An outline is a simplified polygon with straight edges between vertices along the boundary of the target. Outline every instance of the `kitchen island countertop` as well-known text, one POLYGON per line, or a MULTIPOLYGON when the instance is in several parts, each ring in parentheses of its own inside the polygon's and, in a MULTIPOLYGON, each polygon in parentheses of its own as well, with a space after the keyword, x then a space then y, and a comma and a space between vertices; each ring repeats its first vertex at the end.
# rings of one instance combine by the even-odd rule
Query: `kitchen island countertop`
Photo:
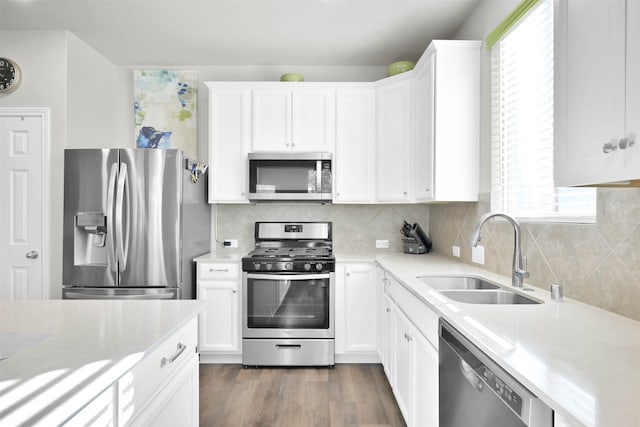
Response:
POLYGON ((538 300, 543 304, 490 305, 461 303, 447 299, 416 277, 431 275, 471 275, 491 280, 509 289, 513 289, 509 278, 437 254, 411 255, 396 253, 365 252, 359 257, 356 252, 342 254, 338 250, 336 257, 338 261, 375 261, 428 306, 446 319, 519 381, 556 411, 572 425, 601 426, 637 426, 640 419, 640 407, 637 403, 640 389, 640 322, 567 298, 561 302, 551 300, 549 291, 525 284, 528 291, 515 290, 538 300))
POLYGON ((81 408, 133 367, 159 344, 197 315, 204 306, 202 301, 120 300, 0 300, 0 337, 11 335, 14 339, 5 341, 4 353, 16 352, 0 362, 0 425, 57 425, 81 408), (37 339, 15 340, 22 336, 37 339), (9 341, 15 346, 7 349, 9 341), (25 348, 19 349, 20 341, 25 348))

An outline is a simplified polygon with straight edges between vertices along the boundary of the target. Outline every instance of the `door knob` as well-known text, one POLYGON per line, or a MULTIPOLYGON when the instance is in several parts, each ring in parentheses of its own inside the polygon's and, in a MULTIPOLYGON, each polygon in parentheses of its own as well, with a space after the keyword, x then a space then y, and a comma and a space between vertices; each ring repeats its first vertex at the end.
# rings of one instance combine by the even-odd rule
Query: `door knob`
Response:
POLYGON ((39 254, 37 251, 30 251, 25 254, 26 258, 30 259, 34 259, 38 258, 39 254))

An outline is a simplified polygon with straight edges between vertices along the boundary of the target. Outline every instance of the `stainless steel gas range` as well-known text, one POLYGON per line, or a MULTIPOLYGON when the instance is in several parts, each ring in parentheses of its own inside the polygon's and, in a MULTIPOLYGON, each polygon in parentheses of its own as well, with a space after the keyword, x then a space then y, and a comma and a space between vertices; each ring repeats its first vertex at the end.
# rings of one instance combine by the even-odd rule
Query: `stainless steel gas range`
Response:
POLYGON ((242 259, 243 275, 243 366, 333 366, 335 362, 334 348, 335 328, 334 316, 335 296, 335 260, 332 250, 332 222, 256 222, 255 227, 255 249, 242 259))

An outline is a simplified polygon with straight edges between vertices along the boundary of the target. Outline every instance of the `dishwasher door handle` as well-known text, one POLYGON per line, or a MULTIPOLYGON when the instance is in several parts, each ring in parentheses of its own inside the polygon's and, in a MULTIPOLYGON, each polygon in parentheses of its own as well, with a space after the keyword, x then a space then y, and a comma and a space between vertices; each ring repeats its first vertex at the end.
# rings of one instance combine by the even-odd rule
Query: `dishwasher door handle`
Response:
POLYGON ((462 373, 465 378, 478 392, 482 392, 484 388, 484 384, 480 377, 478 376, 470 365, 462 359, 460 359, 460 369, 462 373))

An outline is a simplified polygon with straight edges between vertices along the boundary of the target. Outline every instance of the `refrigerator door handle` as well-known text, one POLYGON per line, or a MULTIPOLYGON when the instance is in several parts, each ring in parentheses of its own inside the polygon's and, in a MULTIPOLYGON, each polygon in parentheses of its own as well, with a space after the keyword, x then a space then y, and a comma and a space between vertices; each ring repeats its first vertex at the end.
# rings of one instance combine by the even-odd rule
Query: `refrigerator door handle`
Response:
POLYGON ((118 261, 118 268, 121 273, 127 269, 127 263, 129 242, 130 198, 128 178, 127 163, 121 163, 120 168, 120 173, 118 177, 116 196, 116 208, 115 223, 116 229, 116 250, 118 261))
POLYGON ((107 194, 107 236, 109 240, 108 249, 109 266, 112 271, 117 271, 116 245, 115 240, 114 213, 114 206, 116 186, 116 180, 118 167, 118 163, 112 163, 109 175, 107 194))

